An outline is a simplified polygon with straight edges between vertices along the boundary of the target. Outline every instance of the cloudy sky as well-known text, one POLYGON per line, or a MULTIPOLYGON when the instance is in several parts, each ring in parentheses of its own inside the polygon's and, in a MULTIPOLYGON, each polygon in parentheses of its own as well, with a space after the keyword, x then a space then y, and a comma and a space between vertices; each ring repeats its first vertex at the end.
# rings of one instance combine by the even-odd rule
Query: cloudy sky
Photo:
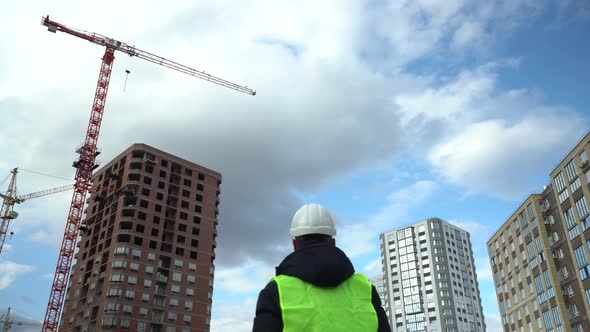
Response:
MULTIPOLYGON (((273 275, 274 267, 289 250, 288 229, 293 212, 305 201, 326 204, 338 218, 338 244, 349 253, 358 271, 374 276, 380 271, 378 233, 434 216, 453 222, 471 232, 488 331, 500 331, 497 306, 484 243, 529 193, 538 192, 549 180, 547 174, 588 129, 590 96, 588 87, 590 48, 586 42, 590 24, 590 4, 584 0, 521 0, 473 1, 464 0, 202 1, 103 1, 84 5, 62 1, 0 1, 0 182, 13 167, 54 175, 53 179, 23 170, 18 176, 20 194, 72 183, 74 151, 84 138, 103 48, 64 34, 50 34, 38 23, 45 13, 71 27, 98 32, 170 59, 258 90, 255 98, 117 53, 99 143, 104 163, 134 142, 145 143, 222 172, 223 179, 212 331, 250 331, 258 292, 273 275), (125 92, 125 69, 130 71, 125 92)), ((71 194, 65 193, 26 202, 17 207, 21 217, 11 226, 14 236, 6 242, 0 261, 0 310, 11 304, 24 316, 43 319, 71 194)))

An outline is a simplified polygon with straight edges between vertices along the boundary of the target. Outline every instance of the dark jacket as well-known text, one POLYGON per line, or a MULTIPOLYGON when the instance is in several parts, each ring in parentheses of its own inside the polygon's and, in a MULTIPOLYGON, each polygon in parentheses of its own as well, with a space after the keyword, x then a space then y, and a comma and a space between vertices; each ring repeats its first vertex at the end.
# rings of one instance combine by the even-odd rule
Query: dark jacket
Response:
MULTIPOLYGON (((295 277, 319 287, 333 287, 337 286, 352 276, 355 272, 353 265, 344 252, 335 246, 328 244, 313 244, 299 249, 288 255, 276 269, 276 275, 287 275, 295 277)), ((253 332, 282 332, 283 326, 278 291, 276 282, 271 281, 259 294, 253 328, 253 332)), ((388 320, 375 287, 373 285, 372 302, 378 317, 378 332, 391 332, 388 320)))

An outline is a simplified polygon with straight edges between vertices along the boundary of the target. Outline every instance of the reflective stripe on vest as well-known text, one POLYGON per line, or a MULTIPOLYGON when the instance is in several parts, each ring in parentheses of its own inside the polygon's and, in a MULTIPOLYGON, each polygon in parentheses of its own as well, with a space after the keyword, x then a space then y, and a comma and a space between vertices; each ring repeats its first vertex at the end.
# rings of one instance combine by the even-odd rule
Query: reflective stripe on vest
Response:
POLYGON ((355 332, 368 332, 377 331, 378 325, 378 318, 371 301, 372 297, 372 286, 366 277, 361 274, 355 274, 337 287, 318 287, 294 277, 283 275, 273 278, 277 285, 282 316, 283 326, 283 332, 338 332, 342 331, 355 332))

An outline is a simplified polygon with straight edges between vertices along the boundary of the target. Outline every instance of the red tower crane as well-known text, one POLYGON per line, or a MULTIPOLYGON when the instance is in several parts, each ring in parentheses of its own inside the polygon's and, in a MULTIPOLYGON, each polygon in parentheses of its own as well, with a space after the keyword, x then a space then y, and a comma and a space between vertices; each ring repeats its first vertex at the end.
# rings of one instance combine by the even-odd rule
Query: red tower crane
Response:
POLYGON ((79 159, 72 164, 76 169, 74 191, 68 215, 65 229, 49 299, 42 331, 46 332, 58 330, 59 316, 62 308, 72 261, 81 220, 87 191, 90 189, 92 173, 96 167, 95 160, 97 154, 97 143, 107 95, 114 58, 115 51, 119 51, 138 58, 235 90, 251 95, 256 95, 255 91, 251 89, 175 62, 162 57, 136 48, 120 41, 95 33, 69 28, 57 22, 50 20, 49 16, 43 16, 42 25, 47 27, 49 31, 55 33, 59 31, 88 41, 106 48, 103 56, 89 122, 84 143, 76 152, 80 154, 79 159))

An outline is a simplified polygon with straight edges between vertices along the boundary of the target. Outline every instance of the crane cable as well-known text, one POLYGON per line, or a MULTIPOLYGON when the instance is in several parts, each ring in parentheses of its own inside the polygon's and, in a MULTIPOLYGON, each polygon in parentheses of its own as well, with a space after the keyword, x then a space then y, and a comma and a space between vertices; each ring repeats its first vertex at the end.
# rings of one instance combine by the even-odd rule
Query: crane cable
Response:
POLYGON ((25 169, 21 168, 19 168, 19 170, 24 171, 31 173, 32 173, 45 176, 54 178, 63 180, 72 181, 72 179, 70 179, 53 175, 48 174, 35 171, 25 169))

